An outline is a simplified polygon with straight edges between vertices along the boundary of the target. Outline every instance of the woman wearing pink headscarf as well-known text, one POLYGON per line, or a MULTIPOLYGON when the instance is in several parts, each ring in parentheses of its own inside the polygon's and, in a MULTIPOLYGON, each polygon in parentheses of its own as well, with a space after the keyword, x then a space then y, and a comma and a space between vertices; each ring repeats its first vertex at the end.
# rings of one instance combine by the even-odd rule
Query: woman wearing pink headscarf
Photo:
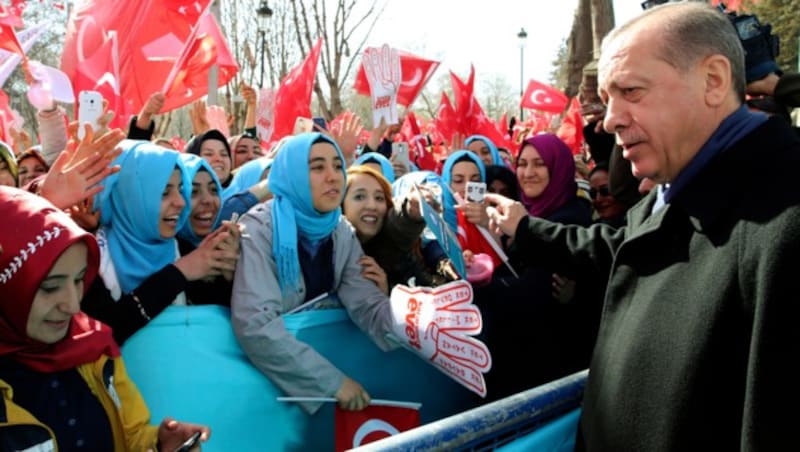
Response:
POLYGON ((562 223, 587 225, 591 223, 591 208, 577 198, 577 186, 575 180, 575 163, 571 152, 565 143, 554 134, 540 134, 526 139, 522 145, 516 163, 515 169, 521 192, 521 200, 531 215, 562 223))
MULTIPOLYGON (((590 269, 579 275, 565 275, 577 281, 572 302, 565 304, 553 295, 553 273, 562 274, 557 262, 534 266, 529 260, 531 256, 515 253, 513 247, 508 250, 512 266, 520 272, 520 279, 507 275, 499 275, 497 269, 490 287, 475 289, 476 301, 483 315, 485 340, 492 351, 493 368, 486 376, 490 399, 497 399, 550 381, 588 367, 591 352, 597 329, 591 325, 598 320, 600 303, 592 299, 602 295, 603 286, 590 269), (526 355, 535 360, 534 371, 520 371, 520 346, 526 347, 526 355)), ((591 207, 576 196, 575 165, 570 149, 556 136, 551 134, 541 134, 526 139, 522 144, 515 167, 521 200, 530 214, 564 224, 575 224, 585 226, 591 225, 591 207)))

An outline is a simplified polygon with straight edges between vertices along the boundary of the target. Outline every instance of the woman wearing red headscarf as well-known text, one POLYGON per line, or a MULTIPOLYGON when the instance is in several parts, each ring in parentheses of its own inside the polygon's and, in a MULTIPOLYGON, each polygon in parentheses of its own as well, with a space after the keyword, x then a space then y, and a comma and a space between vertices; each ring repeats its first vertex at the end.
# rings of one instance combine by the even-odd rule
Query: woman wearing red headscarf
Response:
POLYGON ((94 237, 80 228, 64 213, 42 198, 15 188, 0 187, 0 248, 0 395, 0 450, 92 450, 115 451, 174 450, 197 431, 206 440, 210 432, 206 427, 183 423, 167 418, 158 426, 149 425, 149 412, 135 385, 129 379, 109 327, 81 312, 80 300, 98 273, 99 253, 94 237))

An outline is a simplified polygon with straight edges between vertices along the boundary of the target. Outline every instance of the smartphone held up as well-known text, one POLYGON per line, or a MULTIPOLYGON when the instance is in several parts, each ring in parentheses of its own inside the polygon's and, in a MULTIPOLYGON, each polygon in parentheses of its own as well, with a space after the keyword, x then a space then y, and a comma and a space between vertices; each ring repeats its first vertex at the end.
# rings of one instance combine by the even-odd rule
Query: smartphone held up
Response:
POLYGON ((89 123, 93 132, 97 132, 100 128, 98 121, 103 114, 103 98, 101 92, 85 90, 79 93, 78 103, 78 120, 80 125, 78 129, 78 138, 82 140, 85 134, 84 124, 89 123))

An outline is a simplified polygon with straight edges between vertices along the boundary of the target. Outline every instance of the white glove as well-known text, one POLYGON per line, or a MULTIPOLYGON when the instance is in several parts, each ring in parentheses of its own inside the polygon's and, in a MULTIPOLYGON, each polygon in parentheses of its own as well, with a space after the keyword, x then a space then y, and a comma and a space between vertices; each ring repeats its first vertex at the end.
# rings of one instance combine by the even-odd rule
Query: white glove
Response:
POLYGON ((370 88, 370 95, 372 103, 373 117, 373 127, 379 127, 382 117, 386 125, 399 123, 397 104, 397 95, 402 79, 400 59, 398 51, 385 44, 380 48, 366 48, 363 53, 362 62, 370 88))
POLYGON ((491 369, 491 358, 488 348, 480 341, 469 336, 481 333, 482 319, 479 309, 472 304, 473 294, 471 285, 462 279, 435 288, 423 287, 410 288, 403 285, 396 285, 390 296, 394 323, 393 328, 395 337, 406 347, 428 361, 455 380, 482 397, 486 397, 486 387, 483 375, 491 369))

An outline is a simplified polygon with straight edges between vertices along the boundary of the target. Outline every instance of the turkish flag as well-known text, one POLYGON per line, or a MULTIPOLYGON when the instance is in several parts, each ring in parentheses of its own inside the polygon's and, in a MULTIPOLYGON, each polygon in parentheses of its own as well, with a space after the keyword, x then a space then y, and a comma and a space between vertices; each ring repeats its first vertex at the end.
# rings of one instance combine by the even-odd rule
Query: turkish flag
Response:
MULTIPOLYGON (((743 0, 729 0, 724 2, 726 11, 741 11, 743 6, 743 0)), ((713 6, 717 6, 721 3, 724 3, 720 0, 712 0, 711 3, 713 6)), ((751 3, 758 3, 756 0, 751 3)))
POLYGON ((4 90, 0 90, 0 141, 7 143, 11 143, 9 135, 7 132, 14 120, 14 116, 9 104, 9 99, 4 90))
POLYGON ((97 91, 101 93, 104 99, 108 101, 108 109, 115 113, 109 127, 125 129, 127 125, 127 120, 134 112, 126 111, 126 105, 121 96, 117 34, 112 32, 104 43, 88 58, 78 67, 72 81, 75 93, 85 90, 97 91))
POLYGON ((400 129, 399 133, 395 135, 395 141, 411 142, 413 138, 421 133, 418 121, 413 112, 409 111, 406 115, 400 129))
POLYGON ((319 38, 314 46, 301 64, 291 70, 282 81, 275 95, 274 118, 273 141, 292 134, 296 118, 300 116, 311 117, 311 99, 323 38, 319 38))
POLYGON ((474 89, 474 66, 471 65, 470 74, 466 82, 462 81, 458 76, 451 71, 450 73, 453 92, 453 106, 455 113, 456 131, 465 137, 469 135, 467 121, 472 112, 473 108, 472 103, 474 99, 473 95, 474 89))
MULTIPOLYGON (((184 106, 202 97, 208 93, 208 76, 210 68, 216 64, 218 69, 218 86, 222 86, 233 78, 240 68, 233 58, 216 20, 212 14, 205 13, 201 16, 197 24, 187 38, 182 50, 167 77, 162 91, 166 98, 162 113, 184 106)), ((150 47, 148 52, 157 50, 150 47)))
POLYGON ((486 115, 480 104, 474 96, 474 67, 471 66, 470 74, 466 82, 462 81, 458 76, 451 72, 451 79, 455 100, 456 123, 458 124, 458 131, 465 137, 475 134, 483 135, 490 139, 495 145, 502 144, 504 139, 502 134, 498 131, 496 123, 486 115))
POLYGON ((379 405, 371 405, 360 411, 349 411, 343 410, 337 405, 335 409, 335 450, 338 452, 352 449, 368 443, 376 441, 416 427, 420 425, 420 417, 418 409, 403 407, 379 405))
MULTIPOLYGON (((441 62, 428 60, 404 51, 399 51, 402 77, 401 85, 398 91, 397 100, 397 104, 401 105, 407 108, 411 105, 430 79, 441 62)), ((370 95, 370 90, 368 81, 363 67, 360 63, 353 88, 354 86, 355 91, 364 95, 370 95)))
MULTIPOLYGON (((221 57, 224 40, 216 38, 214 32, 206 29, 200 19, 211 0, 155 0, 118 2, 94 0, 81 0, 76 3, 68 23, 61 63, 61 68, 73 82, 79 67, 105 43, 109 32, 116 31, 118 42, 120 91, 126 107, 120 111, 138 112, 152 94, 161 90, 176 61, 182 53, 195 25, 202 23, 198 35, 207 34, 213 36, 217 50, 218 62, 221 57)), ((171 96, 166 99, 164 112, 188 103, 185 96, 171 96)), ((207 94, 207 83, 197 87, 186 87, 192 90, 193 100, 207 94)), ((219 85, 225 84, 235 72, 219 70, 219 85)), ((207 72, 191 75, 199 79, 207 76, 207 72)))
POLYGON ((24 2, 18 2, 15 5, 13 1, 11 6, 6 6, 0 3, 0 24, 10 26, 13 32, 13 27, 22 28, 24 24, 21 18, 22 9, 24 8, 24 2))
POLYGON ((442 92, 440 103, 437 109, 437 113, 434 119, 434 123, 437 130, 442 136, 442 138, 448 142, 451 140, 454 133, 458 132, 458 122, 456 117, 456 113, 446 93, 442 92))
POLYGON ((553 87, 531 79, 520 103, 520 107, 536 110, 555 113, 562 113, 567 106, 569 99, 560 91, 553 87))
POLYGON ((583 131, 584 124, 580 109, 580 104, 577 97, 573 97, 571 101, 569 110, 564 117, 556 133, 556 135, 564 141, 572 151, 573 155, 581 154, 584 140, 583 131))
MULTIPOLYGON (((0 20, 0 48, 24 56, 25 54, 21 47, 13 26, 2 20, 0 20)), ((7 14, 1 4, 0 6, 0 15, 7 14)))

